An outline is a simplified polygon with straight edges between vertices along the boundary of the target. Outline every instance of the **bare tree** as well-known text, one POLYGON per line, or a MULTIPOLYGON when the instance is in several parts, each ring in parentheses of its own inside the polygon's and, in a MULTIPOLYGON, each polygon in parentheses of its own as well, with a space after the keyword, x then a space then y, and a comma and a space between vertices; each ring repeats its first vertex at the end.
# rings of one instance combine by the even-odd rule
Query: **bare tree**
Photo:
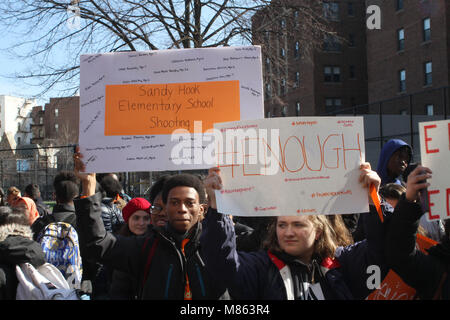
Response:
POLYGON ((128 0, 72 0, 70 4, 66 1, 48 0, 5 0, 0 3, 1 24, 5 27, 4 32, 22 30, 22 34, 17 36, 18 41, 9 48, 20 59, 32 59, 34 68, 15 76, 23 81, 31 81, 42 88, 40 95, 62 83, 64 88, 63 94, 73 93, 78 89, 79 61, 80 54, 87 53, 167 49, 174 48, 210 47, 251 44, 258 44, 258 38, 268 32, 277 35, 277 27, 281 20, 291 17, 294 12, 300 13, 302 28, 293 30, 302 42, 302 50, 306 52, 321 42, 327 25, 322 18, 321 0, 272 1, 268 0, 128 0), (263 16, 262 23, 252 27, 252 17, 257 13, 263 16), (55 59, 56 54, 61 51, 65 52, 65 59, 55 59))

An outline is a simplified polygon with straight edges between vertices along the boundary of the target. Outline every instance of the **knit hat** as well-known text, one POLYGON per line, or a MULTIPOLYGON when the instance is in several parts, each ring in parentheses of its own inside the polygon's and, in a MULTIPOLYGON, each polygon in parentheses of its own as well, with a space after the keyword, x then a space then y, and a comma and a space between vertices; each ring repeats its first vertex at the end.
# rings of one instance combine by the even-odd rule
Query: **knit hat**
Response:
POLYGON ((122 210, 122 216, 127 224, 129 219, 133 213, 139 210, 147 211, 150 215, 150 210, 151 204, 146 199, 142 198, 132 198, 134 199, 130 200, 122 210))

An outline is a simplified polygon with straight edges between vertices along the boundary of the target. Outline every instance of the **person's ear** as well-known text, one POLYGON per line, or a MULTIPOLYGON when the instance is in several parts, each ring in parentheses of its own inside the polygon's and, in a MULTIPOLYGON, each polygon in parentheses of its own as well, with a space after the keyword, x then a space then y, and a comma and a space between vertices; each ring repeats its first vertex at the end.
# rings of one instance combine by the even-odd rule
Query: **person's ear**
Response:
POLYGON ((322 235, 322 230, 316 230, 315 240, 318 241, 322 235))

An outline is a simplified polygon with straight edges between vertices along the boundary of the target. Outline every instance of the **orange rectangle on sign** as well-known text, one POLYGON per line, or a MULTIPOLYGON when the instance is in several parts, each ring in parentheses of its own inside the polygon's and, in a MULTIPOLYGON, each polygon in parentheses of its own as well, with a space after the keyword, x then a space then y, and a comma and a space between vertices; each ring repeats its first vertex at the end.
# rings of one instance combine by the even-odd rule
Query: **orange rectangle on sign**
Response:
POLYGON ((121 135, 170 134, 177 129, 185 129, 194 134, 194 121, 202 121, 202 132, 212 129, 214 122, 240 121, 240 106, 239 81, 217 81, 215 82, 198 82, 186 83, 152 84, 106 85, 105 94, 105 136, 121 135))

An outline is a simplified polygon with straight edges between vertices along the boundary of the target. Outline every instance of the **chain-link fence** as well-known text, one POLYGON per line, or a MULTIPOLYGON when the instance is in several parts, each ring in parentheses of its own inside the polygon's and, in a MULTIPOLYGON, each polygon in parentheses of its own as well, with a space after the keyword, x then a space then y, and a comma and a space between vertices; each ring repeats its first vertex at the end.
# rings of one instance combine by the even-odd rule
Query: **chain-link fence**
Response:
POLYGON ((351 115, 364 117, 366 160, 376 167, 381 149, 388 140, 395 138, 403 140, 413 147, 413 157, 412 161, 420 162, 420 146, 418 124, 420 122, 442 120, 447 119, 450 112, 450 99, 449 86, 445 87, 425 90, 421 92, 400 96, 390 99, 363 105, 354 106, 350 108, 337 110, 323 115, 326 116, 342 116, 351 115))
MULTIPOLYGON (((447 119, 450 111, 449 102, 449 87, 443 87, 413 94, 400 96, 392 99, 335 111, 324 115, 325 116, 342 115, 364 116, 366 160, 376 168, 380 151, 386 141, 393 138, 402 139, 413 147, 413 161, 420 161, 420 147, 418 129, 419 122, 447 119)), ((20 147, 14 150, 8 149, 0 150, 0 177, 4 191, 11 186, 15 186, 22 190, 30 183, 38 184, 44 200, 53 200, 53 179, 60 170, 73 170, 73 145, 55 147, 20 147)), ((122 172, 116 173, 126 193, 132 197, 148 197, 150 186, 162 175, 181 172, 165 171, 167 172, 122 172)), ((188 171, 201 176, 207 175, 207 170, 188 171)), ((99 174, 99 179, 103 176, 99 174)))
POLYGON ((35 184, 39 185, 43 200, 53 200, 53 179, 58 172, 64 170, 73 170, 73 160, 72 158, 73 146, 49 147, 40 147, 32 145, 33 146, 23 146, 16 149, 6 149, 0 150, 0 178, 2 182, 2 186, 5 192, 11 186, 15 186, 23 191, 28 184, 35 184))
MULTIPOLYGON (((50 147, 26 146, 20 147, 16 149, 6 149, 0 150, 0 177, 1 185, 5 192, 9 187, 14 186, 18 188, 23 192, 28 184, 37 184, 40 189, 42 198, 46 201, 50 201, 54 200, 53 191, 53 181, 58 172, 65 170, 73 171, 73 145, 50 147)), ((169 175, 181 172, 182 171, 165 171, 161 172, 115 172, 123 187, 125 193, 131 197, 148 197, 150 188, 153 183, 163 175, 169 175)), ((206 176, 207 170, 188 171, 193 174, 206 176)), ((98 174, 96 179, 100 180, 106 174, 98 174)))

